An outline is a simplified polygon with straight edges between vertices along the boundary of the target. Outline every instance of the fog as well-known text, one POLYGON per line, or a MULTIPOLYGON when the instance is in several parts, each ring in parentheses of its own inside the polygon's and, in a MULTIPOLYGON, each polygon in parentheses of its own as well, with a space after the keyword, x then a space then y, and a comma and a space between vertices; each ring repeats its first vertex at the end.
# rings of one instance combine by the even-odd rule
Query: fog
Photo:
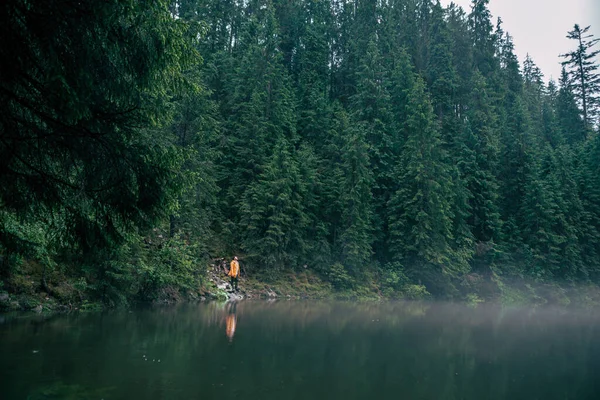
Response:
MULTIPOLYGON (((566 34, 576 23, 583 27, 591 25, 590 33, 600 38, 600 2, 596 0, 572 0, 568 1, 560 0, 491 0, 489 5, 495 25, 498 16, 502 18, 504 30, 514 38, 515 50, 522 64, 528 52, 544 73, 546 81, 551 77, 558 81, 561 68, 559 55, 573 49, 574 42, 566 38, 566 34)), ((453 2, 464 8, 466 12, 470 12, 471 0, 456 0, 453 2)), ((442 0, 442 4, 449 5, 451 0, 442 0)))

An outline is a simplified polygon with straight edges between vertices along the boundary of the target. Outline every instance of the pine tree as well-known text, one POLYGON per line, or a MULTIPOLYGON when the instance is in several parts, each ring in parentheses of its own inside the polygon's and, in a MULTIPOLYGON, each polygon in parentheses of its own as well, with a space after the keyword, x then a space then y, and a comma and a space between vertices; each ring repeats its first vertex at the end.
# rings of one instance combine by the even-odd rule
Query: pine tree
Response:
POLYGON ((385 225, 385 206, 389 198, 390 188, 393 184, 391 180, 394 158, 390 135, 391 119, 391 114, 389 110, 390 96, 387 89, 387 78, 376 42, 372 39, 368 45, 366 53, 363 58, 359 70, 356 92, 350 99, 350 106, 353 121, 361 125, 361 129, 365 130, 367 142, 369 146, 369 157, 375 181, 372 190, 373 195, 375 234, 377 238, 376 249, 381 256, 385 245, 387 229, 385 225))
MULTIPOLYGON (((246 190, 264 171, 276 143, 284 139, 293 144, 297 141, 295 103, 289 76, 283 65, 281 52, 278 48, 278 29, 272 5, 260 3, 247 5, 252 14, 242 33, 237 49, 235 72, 228 84, 228 92, 226 109, 228 113, 224 129, 225 142, 223 168, 228 171, 227 177, 221 182, 226 201, 223 205, 223 216, 233 224, 238 224, 240 200, 246 190)), ((238 229, 230 229, 234 235, 242 231, 238 229)), ((230 241, 239 243, 240 238, 233 237, 230 241)))
POLYGON ((467 114, 467 121, 463 129, 461 140, 461 152, 459 166, 469 194, 470 216, 469 221, 474 237, 477 241, 498 241, 501 224, 498 202, 499 187, 496 176, 496 172, 498 168, 499 148, 500 144, 498 134, 495 130, 495 118, 488 94, 488 89, 483 77, 478 72, 473 75, 473 88, 467 114))
MULTIPOLYGON (((386 180, 387 196, 393 196, 400 188, 402 183, 398 178, 398 168, 401 163, 403 149, 407 138, 406 123, 409 113, 409 97, 414 87, 417 76, 408 53, 404 48, 400 48, 395 52, 393 62, 394 68, 391 73, 389 84, 391 121, 389 128, 389 156, 387 160, 386 180)), ((383 261, 387 261, 392 258, 389 245, 391 232, 389 225, 395 211, 389 207, 389 197, 384 207, 383 212, 380 216, 384 221, 384 231, 386 255, 383 261)))
MULTIPOLYGON (((577 152, 567 146, 562 145, 554 151, 554 165, 549 169, 547 181, 556 187, 558 207, 560 211, 560 217, 555 223, 555 231, 564 238, 560 250, 560 259, 562 263, 560 269, 561 275, 568 279, 580 279, 588 276, 587 268, 584 263, 581 239, 587 235, 586 213, 581 198, 578 181, 578 164, 582 161, 577 159, 577 152)), ((590 237, 594 236, 593 232, 590 237)))
POLYGON ((327 32, 326 17, 328 9, 325 2, 307 3, 306 18, 308 22, 300 39, 301 43, 298 50, 297 59, 298 66, 297 77, 298 108, 299 116, 297 128, 299 136, 317 148, 325 141, 328 130, 330 109, 328 87, 330 79, 328 66, 330 49, 326 40, 327 32))
POLYGON ((409 96, 415 83, 416 78, 416 74, 408 53, 404 48, 400 48, 394 55, 394 67, 391 73, 389 84, 389 90, 391 103, 390 108, 392 115, 392 129, 393 141, 395 144, 395 153, 400 155, 400 145, 404 143, 406 136, 404 132, 405 122, 408 116, 407 109, 409 96))
POLYGON ((596 283, 600 277, 600 270, 597 266, 600 259, 600 145, 600 135, 596 135, 592 141, 587 142, 582 150, 575 154, 583 159, 577 171, 579 175, 579 190, 583 208, 585 210, 583 219, 580 227, 583 231, 580 237, 580 245, 582 250, 585 268, 583 276, 592 278, 596 283))
POLYGON ((453 259, 452 238, 452 203, 453 199, 452 188, 452 180, 445 153, 443 149, 438 126, 435 120, 431 103, 425 91, 424 83, 419 77, 409 95, 407 111, 408 117, 406 124, 407 139, 402 152, 402 164, 398 166, 397 175, 400 187, 390 200, 390 248, 397 259, 403 260, 415 266, 434 265, 444 271, 449 271, 453 268, 460 267, 449 262, 453 259))
POLYGON ((417 2, 416 13, 417 22, 418 29, 413 33, 416 37, 416 46, 413 59, 416 70, 420 73, 426 70, 429 63, 430 51, 431 45, 432 15, 433 4, 432 0, 420 0, 417 2))
MULTIPOLYGON (((2 209, 24 221, 52 224, 62 238, 59 247, 63 249, 93 251, 116 247, 138 229, 146 229, 171 210, 181 188, 177 173, 182 157, 171 136, 164 128, 173 116, 170 98, 186 89, 187 83, 182 71, 192 67, 200 60, 188 35, 191 27, 183 21, 173 19, 165 1, 157 0, 140 3, 109 2, 100 4, 53 1, 31 3, 23 0, 8 0, 0 4, 0 30, 3 40, 0 50, 0 202, 2 209)), ((4 221, 0 220, 0 245, 9 245, 18 253, 20 245, 29 246, 31 241, 19 240, 5 229, 4 221)))
POLYGON ((353 113, 353 117, 355 121, 365 122, 369 130, 368 139, 376 148, 382 146, 390 116, 387 108, 389 103, 389 94, 387 90, 386 79, 380 54, 375 40, 371 40, 368 45, 366 53, 363 58, 360 66, 358 70, 358 77, 356 92, 350 99, 350 108, 353 113))
POLYGON ((504 117, 501 123, 501 134, 500 172, 499 176, 501 187, 501 212, 504 222, 505 233, 509 241, 520 241, 519 225, 521 205, 524 200, 525 183, 530 172, 531 152, 534 148, 532 141, 530 127, 530 120, 523 97, 523 79, 519 70, 519 64, 515 54, 511 36, 507 34, 501 43, 502 49, 501 69, 504 91, 502 100, 504 113, 504 117))
POLYGON ((468 17, 468 21, 473 47, 473 60, 475 68, 480 71, 485 78, 489 78, 496 68, 496 60, 495 55, 496 51, 495 46, 495 37, 493 34, 493 25, 491 21, 491 15, 488 6, 490 0, 472 0, 471 11, 468 17))
POLYGON ((457 76, 455 112, 459 118, 463 118, 463 115, 469 95, 471 83, 471 77, 473 73, 473 48, 470 35, 467 17, 463 9, 453 3, 447 8, 447 28, 450 36, 451 50, 453 59, 452 63, 456 71, 457 76))
POLYGON ((240 225, 244 226, 242 244, 243 250, 247 253, 250 260, 254 261, 254 265, 262 264, 266 269, 279 269, 297 264, 299 257, 306 254, 306 234, 305 230, 310 222, 305 209, 304 199, 307 189, 307 182, 303 180, 299 168, 299 164, 288 141, 284 138, 280 138, 274 147, 269 159, 262 172, 243 194, 240 207, 240 225))
POLYGON ((191 91, 185 95, 176 103, 177 111, 171 128, 174 132, 176 145, 188 152, 181 168, 181 173, 187 182, 186 190, 182 194, 179 199, 178 209, 170 215, 170 237, 174 236, 178 231, 190 239, 198 242, 203 254, 207 254, 208 248, 216 239, 212 232, 214 221, 220 220, 217 195, 219 190, 218 181, 223 174, 216 162, 222 157, 218 144, 221 137, 220 125, 217 116, 216 104, 209 98, 210 94, 201 86, 201 90, 191 91))
POLYGON ((580 112, 577 105, 568 74, 564 66, 563 66, 559 83, 560 85, 556 101, 556 105, 558 125, 561 134, 568 143, 572 144, 579 143, 585 140, 586 136, 586 129, 584 121, 580 116, 580 112))
MULTIPOLYGON (((460 132, 462 127, 460 116, 460 99, 458 94, 459 78, 453 63, 453 56, 451 51, 453 44, 443 8, 438 0, 431 11, 429 63, 427 67, 426 75, 429 82, 429 92, 433 107, 439 123, 442 144, 447 152, 448 159, 457 162, 461 156, 460 132)), ((455 243, 461 250, 464 257, 460 262, 464 263, 469 261, 471 255, 470 250, 462 251, 472 247, 473 236, 468 225, 470 210, 469 200, 470 194, 467 187, 466 177, 462 175, 458 165, 452 165, 450 169, 453 185, 453 200, 451 213, 454 217, 452 234, 455 243)))
POLYGON ((450 121, 446 125, 444 119, 448 120, 455 116, 454 109, 458 77, 453 63, 453 59, 451 51, 452 45, 449 32, 444 17, 444 12, 439 1, 433 7, 431 15, 430 32, 430 45, 429 56, 426 74, 432 101, 435 113, 442 122, 444 131, 449 130, 450 121))
POLYGON ((203 57, 204 61, 208 64, 213 61, 213 56, 222 52, 231 52, 240 23, 241 11, 242 6, 240 0, 178 0, 169 2, 171 13, 178 18, 187 21, 193 26, 200 26, 202 29, 202 39, 197 42, 198 48, 203 57))
POLYGON ((336 256, 338 262, 341 257, 339 242, 340 233, 344 231, 344 227, 341 216, 344 208, 342 201, 343 188, 341 184, 347 178, 343 167, 345 154, 343 152, 350 123, 348 115, 339 102, 331 105, 330 122, 330 128, 326 133, 325 141, 318 147, 322 158, 319 166, 321 190, 319 206, 321 219, 327 228, 327 242, 332 248, 332 255, 336 256))
POLYGON ((337 28, 333 40, 332 62, 333 74, 332 92, 333 96, 345 105, 356 92, 357 84, 360 77, 359 69, 363 58, 366 54, 371 40, 377 36, 378 16, 377 0, 362 0, 356 1, 342 0, 333 7, 337 10, 337 28))
POLYGON ((362 269, 366 268, 372 254, 373 230, 373 202, 372 189, 374 182, 372 171, 370 167, 369 148, 366 139, 366 130, 363 123, 350 126, 348 121, 342 121, 342 134, 341 160, 340 167, 343 178, 340 183, 340 202, 341 208, 340 227, 335 246, 340 252, 342 264, 352 272, 357 273, 362 269))
POLYGON ((587 129, 592 129, 597 121, 596 119, 600 110, 600 74, 597 72, 599 68, 598 63, 594 61, 595 57, 600 54, 600 50, 595 50, 591 49, 600 41, 600 39, 593 39, 593 35, 588 34, 590 26, 582 28, 577 24, 575 24, 573 30, 568 32, 567 38, 577 41, 577 47, 574 51, 561 55, 565 60, 562 65, 568 67, 569 82, 573 85, 574 94, 580 105, 583 119, 587 129))
POLYGON ((295 77, 299 69, 296 56, 301 43, 301 37, 306 25, 304 18, 303 1, 296 0, 292 1, 271 0, 273 5, 274 13, 279 29, 279 42, 278 46, 282 54, 282 61, 288 72, 291 76, 295 77))
POLYGON ((325 186, 332 183, 339 185, 341 174, 325 175, 329 173, 326 163, 325 152, 318 152, 309 144, 302 144, 296 152, 300 177, 299 180, 304 186, 302 197, 307 226, 302 232, 304 240, 302 251, 298 256, 302 258, 305 265, 317 266, 331 265, 332 258, 331 223, 334 214, 330 211, 336 208, 336 202, 326 198, 329 193, 325 186))
POLYGON ((392 37, 387 39, 392 43, 392 52, 395 53, 403 48, 411 57, 412 63, 416 59, 419 46, 419 19, 418 14, 419 0, 398 0, 390 3, 391 7, 389 21, 391 28, 388 30, 392 37))
POLYGON ((531 134, 539 141, 544 140, 544 134, 543 109, 545 91, 546 87, 543 81, 543 75, 541 71, 528 54, 523 64, 523 83, 524 81, 523 94, 524 100, 530 117, 531 125, 531 134))
POLYGON ((565 239, 554 227, 559 223, 564 223, 563 216, 559 207, 557 182, 550 179, 549 175, 554 166, 552 150, 546 145, 545 160, 536 160, 531 163, 531 170, 524 185, 525 196, 521 206, 520 213, 522 217, 521 226, 521 233, 523 240, 532 250, 535 256, 528 272, 539 279, 556 274, 561 266, 562 261, 559 256, 560 248, 565 239))
POLYGON ((558 112, 557 105, 559 92, 555 81, 551 79, 548 84, 546 90, 547 95, 542 98, 542 125, 544 140, 554 148, 565 143, 564 135, 560 132, 560 128, 558 118, 558 112))

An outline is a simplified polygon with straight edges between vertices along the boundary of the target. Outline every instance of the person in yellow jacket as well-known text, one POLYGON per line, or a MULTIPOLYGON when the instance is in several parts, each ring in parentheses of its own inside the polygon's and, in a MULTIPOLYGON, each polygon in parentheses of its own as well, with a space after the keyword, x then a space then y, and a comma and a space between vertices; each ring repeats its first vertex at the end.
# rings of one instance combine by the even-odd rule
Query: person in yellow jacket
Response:
POLYGON ((231 279, 231 286, 232 290, 238 291, 238 280, 240 272, 240 268, 237 255, 233 259, 230 264, 230 269, 228 275, 231 279))

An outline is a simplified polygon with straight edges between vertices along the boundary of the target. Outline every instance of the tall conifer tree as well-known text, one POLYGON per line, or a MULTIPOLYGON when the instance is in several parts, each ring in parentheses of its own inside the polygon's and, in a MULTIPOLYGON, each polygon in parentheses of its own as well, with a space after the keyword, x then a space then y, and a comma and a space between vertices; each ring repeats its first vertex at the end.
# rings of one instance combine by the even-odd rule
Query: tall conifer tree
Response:
POLYGON ((574 93, 580 105, 583 119, 587 129, 592 130, 595 126, 600 108, 600 73, 598 73, 599 66, 595 59, 598 54, 600 54, 600 50, 593 50, 593 48, 600 40, 600 38, 593 39, 593 35, 588 33, 590 26, 582 28, 577 24, 575 24, 573 30, 568 32, 567 38, 576 41, 577 49, 560 56, 566 59, 562 64, 567 67, 569 81, 573 86, 574 93))
POLYGON ((425 91, 424 81, 418 78, 408 97, 406 128, 407 137, 402 154, 402 164, 398 166, 397 173, 400 188, 394 194, 390 200, 390 248, 397 259, 403 260, 416 268, 426 265, 434 265, 443 270, 450 268, 450 261, 453 257, 452 250, 452 178, 431 103, 425 91))
POLYGON ((573 92, 569 77, 565 67, 563 66, 559 83, 559 88, 556 103, 558 125, 560 132, 566 141, 571 144, 580 143, 586 139, 586 127, 584 121, 580 116, 580 112, 576 102, 575 96, 573 92))
POLYGON ((498 206, 498 199, 499 187, 496 176, 496 172, 498 168, 499 148, 500 144, 498 134, 495 129, 495 117, 491 103, 487 93, 489 90, 482 75, 476 72, 473 77, 473 88, 469 102, 469 110, 467 114, 467 121, 463 129, 461 140, 462 152, 459 165, 469 193, 470 215, 469 222, 475 239, 479 241, 498 241, 501 224, 498 206))

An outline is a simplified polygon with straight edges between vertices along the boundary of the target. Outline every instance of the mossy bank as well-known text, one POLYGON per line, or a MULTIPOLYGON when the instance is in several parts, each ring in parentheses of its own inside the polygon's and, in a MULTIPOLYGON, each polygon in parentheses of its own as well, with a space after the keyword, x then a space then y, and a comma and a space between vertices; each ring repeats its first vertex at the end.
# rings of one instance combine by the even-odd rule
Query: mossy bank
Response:
POLYGON ((437 296, 431 294, 424 285, 412 284, 395 274, 390 275, 384 271, 365 275, 361 281, 353 279, 341 279, 334 268, 327 274, 319 273, 312 270, 243 274, 240 279, 240 291, 231 291, 223 260, 215 260, 212 264, 204 267, 201 276, 192 286, 165 285, 156 289, 154 293, 146 293, 142 296, 139 292, 128 298, 122 297, 118 303, 113 299, 108 300, 95 290, 95 282, 89 282, 81 276, 75 277, 56 272, 46 275, 46 283, 42 283, 43 269, 37 263, 25 263, 21 273, 14 274, 0 282, 0 312, 49 312, 94 311, 110 308, 132 306, 142 304, 170 304, 201 301, 226 301, 246 299, 265 299, 280 300, 313 299, 363 301, 408 300, 432 300, 441 299, 468 303, 473 306, 483 303, 495 302, 508 306, 534 306, 553 305, 563 307, 594 307, 600 305, 600 288, 594 284, 548 283, 538 282, 517 276, 504 276, 491 269, 485 274, 472 273, 452 285, 454 289, 451 295, 437 296))

